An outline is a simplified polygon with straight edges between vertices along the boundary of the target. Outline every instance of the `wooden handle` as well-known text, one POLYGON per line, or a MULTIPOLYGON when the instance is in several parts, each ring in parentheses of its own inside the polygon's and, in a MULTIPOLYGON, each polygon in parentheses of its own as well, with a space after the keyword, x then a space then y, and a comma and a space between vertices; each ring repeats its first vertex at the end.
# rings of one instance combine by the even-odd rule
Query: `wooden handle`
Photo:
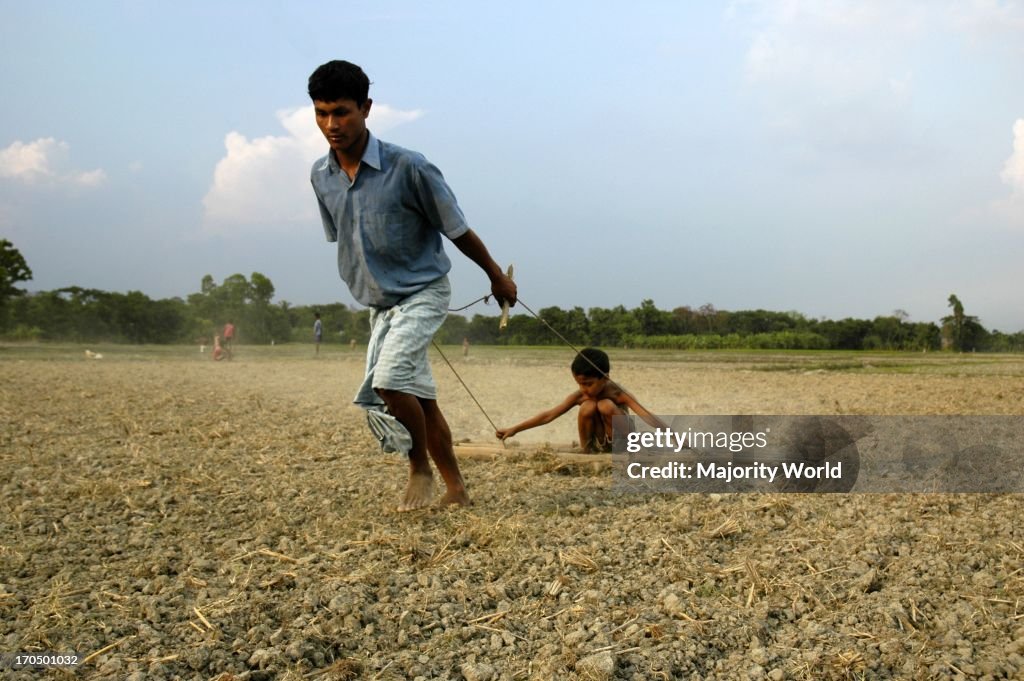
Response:
MULTIPOLYGON (((508 301, 505 301, 502 306, 502 312, 499 324, 499 330, 504 330, 508 324, 510 306, 508 301)), ((509 264, 507 271, 507 276, 512 279, 513 276, 513 265, 509 264)))

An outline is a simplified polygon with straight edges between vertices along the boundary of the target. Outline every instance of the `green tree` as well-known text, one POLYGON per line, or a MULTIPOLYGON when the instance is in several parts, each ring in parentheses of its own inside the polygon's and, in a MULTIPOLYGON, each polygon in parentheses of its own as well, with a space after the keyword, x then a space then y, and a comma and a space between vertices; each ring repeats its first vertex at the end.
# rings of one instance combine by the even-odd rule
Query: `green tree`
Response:
POLYGON ((453 313, 448 315, 435 337, 435 341, 440 344, 461 344, 464 337, 468 337, 469 321, 462 315, 453 313))
POLYGON ((245 295, 246 307, 243 322, 247 324, 250 337, 258 342, 268 342, 272 340, 286 340, 290 335, 290 326, 288 331, 279 331, 278 318, 287 319, 287 314, 280 310, 273 309, 270 302, 273 297, 275 289, 269 278, 258 272, 252 272, 245 295))
POLYGON ((591 334, 591 342, 598 347, 620 347, 627 343, 627 339, 640 334, 640 324, 635 315, 620 305, 610 309, 602 308, 592 308, 588 310, 589 327, 591 334))
POLYGON ((744 336, 765 333, 771 333, 794 330, 798 327, 798 318, 795 313, 785 313, 775 312, 760 309, 756 310, 748 310, 729 313, 725 320, 727 328, 723 332, 737 333, 744 336))
POLYGON ((264 275, 258 272, 253 272, 250 277, 250 286, 249 297, 253 302, 268 305, 273 297, 275 292, 275 288, 270 279, 264 275))
POLYGON ((674 320, 672 314, 661 310, 657 308, 652 299, 644 299, 641 303, 640 307, 635 309, 633 313, 639 324, 641 335, 651 336, 667 334, 672 330, 674 320))
POLYGON ((919 322, 910 324, 910 330, 908 346, 903 349, 924 351, 931 350, 938 350, 941 346, 941 332, 938 326, 931 322, 919 322))
POLYGON ((943 337, 946 342, 954 351, 961 352, 974 351, 985 346, 989 333, 979 322, 977 317, 966 315, 963 305, 955 294, 951 294, 948 299, 948 304, 952 309, 952 314, 943 318, 943 337))
POLYGON ((948 306, 952 308, 953 314, 947 317, 942 320, 950 325, 952 345, 955 351, 963 351, 964 308, 961 302, 955 294, 950 294, 948 301, 948 306))
POLYGON ((74 316, 74 311, 70 296, 65 297, 61 291, 46 291, 26 298, 18 303, 24 303, 25 309, 18 316, 20 321, 26 325, 38 327, 42 333, 42 338, 49 339, 61 339, 76 340, 77 331, 74 316))
POLYGON ((679 335, 692 334, 697 334, 706 329, 706 325, 700 316, 688 306, 683 306, 673 309, 672 314, 673 319, 672 326, 673 334, 679 335))
MULTIPOLYGON (((552 333, 539 319, 527 314, 519 314, 510 316, 506 330, 500 330, 500 316, 493 316, 492 321, 493 329, 498 329, 499 342, 508 345, 542 345, 551 343, 555 337, 552 333)), ((473 340, 472 335, 469 340, 473 340)))
POLYGON ((877 343, 876 347, 869 347, 869 343, 865 343, 865 349, 874 349, 895 350, 903 348, 907 329, 898 316, 878 316, 872 321, 871 335, 867 338, 875 338, 877 343))
MULTIPOLYGON (((470 321, 468 328, 468 336, 473 344, 507 344, 508 333, 499 331, 499 316, 475 314, 470 321)), ((513 327, 520 315, 510 316, 509 327, 513 327)))
POLYGON ((3 238, 0 242, 0 326, 5 326, 8 315, 8 306, 7 301, 11 298, 23 295, 25 292, 14 285, 18 283, 31 280, 33 275, 22 255, 9 240, 3 238))
POLYGON ((312 312, 320 311, 323 324, 325 341, 348 342, 355 340, 359 343, 366 343, 369 339, 369 309, 354 311, 341 303, 334 303, 317 307, 302 317, 303 332, 302 339, 308 339, 311 332, 311 326, 312 312))
POLYGON ((199 328, 199 335, 212 336, 220 331, 224 323, 230 321, 238 327, 238 337, 249 343, 265 343, 288 340, 294 335, 289 309, 271 304, 275 289, 269 277, 254 271, 248 280, 243 274, 231 274, 218 286, 211 275, 203 276, 200 292, 189 295, 188 302, 194 316, 193 328, 199 328))
POLYGON ((851 318, 846 318, 841 320, 825 320, 820 322, 811 330, 827 338, 829 347, 833 349, 854 350, 864 349, 865 340, 871 331, 872 322, 851 318))
POLYGON ((553 306, 540 309, 539 316, 546 324, 542 333, 536 327, 537 336, 528 340, 529 344, 536 344, 553 345, 561 342, 555 332, 570 342, 576 345, 584 346, 590 343, 589 323, 585 311, 578 306, 566 311, 558 307, 553 306))
POLYGON ((722 317, 728 314, 717 311, 713 304, 707 303, 698 308, 698 315, 702 318, 707 326, 707 332, 710 333, 717 331, 721 332, 722 326, 720 323, 722 317))

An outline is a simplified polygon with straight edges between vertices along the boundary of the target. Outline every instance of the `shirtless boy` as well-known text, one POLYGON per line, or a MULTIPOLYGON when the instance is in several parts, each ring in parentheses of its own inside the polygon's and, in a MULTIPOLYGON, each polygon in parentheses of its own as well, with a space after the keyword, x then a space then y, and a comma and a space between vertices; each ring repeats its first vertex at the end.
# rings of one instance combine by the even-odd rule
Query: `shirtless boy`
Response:
POLYGON ((547 424, 566 413, 575 406, 579 406, 578 423, 580 445, 584 453, 611 452, 613 440, 612 420, 614 416, 625 415, 630 409, 652 427, 661 428, 669 427, 661 419, 651 414, 631 395, 609 378, 610 362, 607 353, 595 348, 585 348, 578 353, 571 366, 571 370, 578 387, 559 404, 532 417, 514 426, 497 430, 496 435, 499 439, 504 440, 524 430, 547 424))

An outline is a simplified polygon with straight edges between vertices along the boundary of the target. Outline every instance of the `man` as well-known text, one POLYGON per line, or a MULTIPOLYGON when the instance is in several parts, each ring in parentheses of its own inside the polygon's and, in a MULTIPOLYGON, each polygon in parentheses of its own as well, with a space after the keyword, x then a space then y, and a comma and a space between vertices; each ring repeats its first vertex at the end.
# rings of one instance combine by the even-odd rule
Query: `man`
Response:
POLYGON ((231 360, 233 349, 233 342, 235 334, 235 326, 230 319, 223 327, 223 350, 227 359, 231 360))
POLYGON ((311 179, 328 241, 338 243, 338 271, 357 301, 370 307, 371 332, 364 383, 354 401, 369 411, 371 426, 384 444, 387 439, 374 410, 384 406, 404 429, 412 443, 392 447, 407 450, 410 464, 408 485, 398 510, 407 511, 429 506, 433 497, 432 459, 447 488, 440 504, 469 504, 469 498, 453 450, 450 430, 438 405, 427 354, 429 343, 445 318, 450 297, 447 275, 451 265, 442 245, 442 234, 486 273, 496 300, 515 304, 517 293, 515 284, 502 271, 467 221, 439 170, 419 154, 376 139, 365 126, 373 102, 368 96, 369 80, 360 67, 342 60, 322 64, 310 77, 308 87, 318 125, 330 147, 329 153, 313 165, 311 179))
POLYGON ((322 340, 322 323, 319 312, 316 311, 313 332, 314 332, 315 354, 318 358, 320 346, 322 340))

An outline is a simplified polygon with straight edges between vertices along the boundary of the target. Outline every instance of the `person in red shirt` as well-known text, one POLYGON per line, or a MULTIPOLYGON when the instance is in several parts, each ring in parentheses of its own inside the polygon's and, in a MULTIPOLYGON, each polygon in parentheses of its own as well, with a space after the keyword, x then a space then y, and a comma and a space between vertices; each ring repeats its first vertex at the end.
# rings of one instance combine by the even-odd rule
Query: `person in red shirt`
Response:
POLYGON ((233 341, 235 333, 235 327, 230 320, 224 325, 222 336, 222 346, 227 358, 230 359, 233 351, 233 341))

